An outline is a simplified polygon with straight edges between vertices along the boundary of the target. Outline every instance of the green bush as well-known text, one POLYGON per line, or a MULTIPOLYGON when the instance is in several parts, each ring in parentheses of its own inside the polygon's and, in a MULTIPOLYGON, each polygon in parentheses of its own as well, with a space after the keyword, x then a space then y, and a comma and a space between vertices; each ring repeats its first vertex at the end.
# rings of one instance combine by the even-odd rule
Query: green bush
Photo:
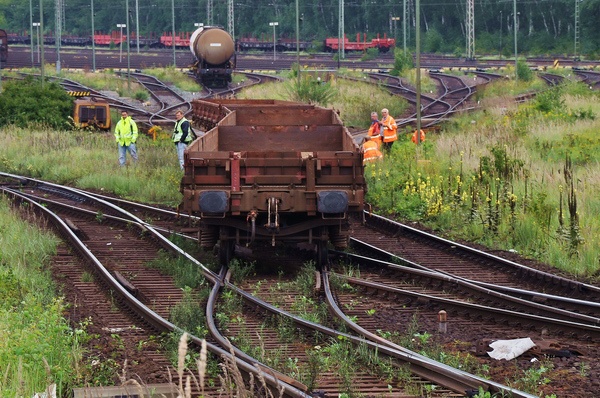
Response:
POLYGON ((535 109, 541 112, 546 113, 556 110, 556 111, 560 111, 564 107, 565 103, 562 93, 561 87, 556 87, 549 90, 547 90, 538 94, 535 99, 534 104, 535 109))
POLYGON ((517 69, 516 74, 517 72, 518 79, 528 82, 532 80, 534 76, 534 74, 524 60, 518 60, 517 63, 517 69))
POLYGON ((372 60, 376 59, 379 55, 379 50, 376 48, 368 48, 364 53, 361 58, 361 61, 365 61, 372 60))
POLYGON ((149 99, 149 95, 147 91, 143 90, 139 90, 134 93, 134 98, 137 100, 144 102, 148 100, 149 99))
POLYGON ((425 35, 424 46, 424 52, 440 52, 443 45, 444 39, 442 35, 438 31, 434 29, 430 29, 425 35))
POLYGON ((402 75, 405 71, 414 67, 413 58, 410 52, 405 52, 397 48, 394 51, 394 64, 393 68, 390 72, 391 75, 398 76, 402 75))
POLYGON ((294 101, 304 102, 312 104, 318 104, 322 106, 326 106, 333 101, 336 95, 336 91, 332 86, 330 82, 326 82, 319 79, 315 79, 311 74, 304 74, 299 77, 301 78, 292 79, 285 83, 285 88, 288 93, 290 98, 294 101))
POLYGON ((28 76, 25 80, 11 81, 6 82, 4 90, 0 96, 0 127, 12 124, 22 128, 41 125, 56 129, 70 128, 69 118, 73 108, 73 99, 56 83, 46 82, 43 86, 41 80, 35 80, 28 76))

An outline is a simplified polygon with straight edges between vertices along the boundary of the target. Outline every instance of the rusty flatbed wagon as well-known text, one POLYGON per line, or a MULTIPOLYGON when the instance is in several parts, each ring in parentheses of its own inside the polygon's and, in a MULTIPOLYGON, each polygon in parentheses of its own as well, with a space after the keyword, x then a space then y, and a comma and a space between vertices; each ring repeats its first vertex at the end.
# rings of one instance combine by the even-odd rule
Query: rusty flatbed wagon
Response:
POLYGON ((200 242, 203 247, 210 248, 218 244, 221 261, 226 263, 232 258, 236 244, 251 247, 261 242, 274 246, 278 244, 307 244, 315 249, 319 262, 326 261, 328 243, 339 249, 347 247, 349 237, 349 214, 362 212, 365 189, 361 150, 333 110, 305 104, 266 100, 194 100, 192 121, 197 125, 209 130, 186 148, 184 165, 185 173, 181 181, 182 203, 179 210, 201 217, 200 242))

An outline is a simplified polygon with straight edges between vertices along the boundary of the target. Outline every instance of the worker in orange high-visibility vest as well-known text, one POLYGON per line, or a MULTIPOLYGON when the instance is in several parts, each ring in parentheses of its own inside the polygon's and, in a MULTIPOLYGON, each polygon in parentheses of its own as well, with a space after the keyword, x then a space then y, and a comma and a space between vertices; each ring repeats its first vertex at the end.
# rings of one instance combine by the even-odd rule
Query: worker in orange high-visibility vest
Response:
POLYGON ((372 138, 372 137, 367 135, 364 141, 362 146, 363 156, 363 164, 369 163, 377 160, 382 159, 383 155, 379 149, 377 144, 372 138))
POLYGON ((420 142, 422 142, 421 143, 425 141, 425 132, 422 130, 420 130, 420 140, 421 141, 417 141, 418 137, 417 135, 417 131, 415 130, 413 134, 411 139, 413 143, 417 144, 420 142))
POLYGON ((367 133, 368 136, 371 137, 372 141, 376 142, 378 149, 381 147, 383 136, 383 127, 381 123, 378 119, 378 115, 377 112, 371 112, 371 125, 367 133))
POLYGON ((390 152, 393 142, 397 140, 397 125, 395 120, 389 113, 388 109, 384 108, 381 112, 382 112, 382 117, 381 121, 383 128, 383 148, 385 152, 390 152))

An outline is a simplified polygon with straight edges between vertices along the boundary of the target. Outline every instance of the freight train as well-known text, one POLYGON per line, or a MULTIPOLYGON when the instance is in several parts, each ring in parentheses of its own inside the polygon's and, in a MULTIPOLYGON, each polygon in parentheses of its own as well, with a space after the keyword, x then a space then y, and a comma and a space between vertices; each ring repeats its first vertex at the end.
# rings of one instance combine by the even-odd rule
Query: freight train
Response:
MULTIPOLYGON (((272 36, 264 35, 260 37, 241 37, 235 40, 235 50, 240 51, 273 51, 274 44, 277 52, 296 51, 297 47, 301 51, 307 51, 311 50, 329 52, 337 52, 340 40, 336 37, 325 38, 321 47, 310 41, 296 41, 295 39, 282 37, 278 38, 274 42, 272 36)), ((174 36, 171 32, 165 32, 160 35, 151 34, 147 36, 136 37, 134 32, 130 32, 129 44, 133 47, 138 45, 149 48, 172 48, 174 43, 176 48, 181 49, 189 48, 191 44, 191 37, 193 33, 187 32, 176 32, 174 36)), ((96 32, 93 36, 84 36, 80 37, 69 35, 63 35, 60 42, 64 46, 91 46, 93 41, 95 45, 101 47, 118 46, 122 43, 127 44, 127 35, 117 30, 109 33, 96 32)), ((370 48, 376 48, 383 53, 390 51, 395 45, 395 40, 384 35, 382 39, 378 33, 376 38, 367 41, 366 35, 357 34, 356 42, 352 42, 346 37, 344 41, 344 52, 352 52, 365 51, 370 48)), ((31 44, 30 34, 8 33, 8 44, 31 44)), ((51 34, 44 36, 44 44, 55 45, 55 37, 51 34)))
POLYGON ((189 145, 184 154, 184 175, 179 186, 183 196, 179 211, 200 217, 200 245, 206 249, 218 248, 221 263, 228 263, 239 246, 264 251, 265 247, 299 245, 313 249, 318 263, 326 263, 328 244, 339 250, 347 247, 349 241, 350 215, 362 214, 366 189, 361 151, 335 111, 306 104, 269 100, 194 100, 192 121, 196 125, 208 131, 189 145))
POLYGON ((313 43, 305 41, 297 41, 291 38, 278 38, 274 43, 272 36, 270 37, 264 35, 260 38, 252 37, 242 37, 236 40, 236 46, 239 51, 257 51, 272 52, 274 44, 276 52, 287 52, 285 51, 293 52, 297 50, 302 51, 307 51, 313 48, 313 43))
POLYGON ((343 44, 343 48, 345 52, 362 51, 366 51, 367 49, 374 48, 378 49, 382 53, 386 53, 395 47, 395 39, 387 38, 385 34, 383 38, 380 38, 378 33, 377 38, 367 41, 366 34, 363 35, 363 38, 361 42, 360 34, 356 34, 356 42, 350 42, 348 38, 345 36, 343 42, 337 38, 329 38, 325 39, 324 48, 325 52, 335 52, 339 51, 341 45, 343 44))
POLYGON ((235 43, 229 33, 224 30, 217 27, 201 27, 192 33, 189 42, 190 49, 196 60, 192 66, 192 70, 199 81, 204 85, 208 87, 225 87, 232 81, 232 73, 236 65, 235 43))

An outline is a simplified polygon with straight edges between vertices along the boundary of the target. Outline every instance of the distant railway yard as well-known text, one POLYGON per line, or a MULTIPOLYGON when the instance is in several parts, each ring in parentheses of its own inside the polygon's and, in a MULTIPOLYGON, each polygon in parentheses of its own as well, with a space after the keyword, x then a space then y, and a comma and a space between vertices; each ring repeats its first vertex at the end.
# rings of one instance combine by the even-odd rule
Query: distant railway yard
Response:
MULTIPOLYGON (((143 105, 123 99, 111 97, 69 79, 51 77, 69 91, 88 93, 94 97, 108 101, 111 107, 126 109, 134 114, 146 130, 155 125, 164 126, 174 121, 174 111, 180 108, 187 112, 191 109, 187 100, 172 88, 151 76, 145 76, 141 71, 146 68, 173 67, 173 60, 184 74, 192 67, 195 58, 187 51, 172 52, 167 49, 131 53, 127 58, 117 50, 98 49, 93 55, 91 48, 73 50, 61 49, 61 69, 92 71, 92 57, 96 70, 115 70, 123 77, 129 76, 132 81, 143 86, 150 93, 150 101, 143 105)), ((275 60, 266 54, 237 54, 236 73, 245 75, 247 81, 241 86, 207 87, 195 97, 204 98, 234 96, 236 92, 250 85, 282 79, 274 73, 284 70, 290 70, 299 59, 302 70, 317 71, 321 74, 334 73, 339 68, 366 73, 371 82, 382 85, 393 94, 404 97, 410 106, 406 114, 397 116, 399 127, 415 125, 416 121, 415 103, 416 92, 413 86, 387 73, 393 67, 393 58, 385 54, 374 60, 364 61, 351 53, 341 62, 326 54, 297 57, 294 53, 281 53, 275 60)), ((514 67, 514 60, 504 59, 468 60, 445 56, 422 54, 421 66, 432 79, 439 81, 438 91, 431 96, 427 93, 421 94, 423 127, 430 128, 448 119, 454 113, 477 108, 477 104, 471 100, 479 87, 493 80, 504 78, 500 70, 508 65, 514 67), (474 80, 466 79, 466 75, 476 76, 474 80), (462 78, 456 73, 463 73, 462 78)), ((573 71, 571 79, 583 82, 595 89, 600 81, 600 72, 596 71, 596 63, 575 61, 568 58, 533 58, 527 62, 550 86, 559 83, 565 76, 546 73, 546 69, 556 66, 573 71)), ((9 61, 3 65, 6 70, 18 71, 22 68, 30 67, 39 68, 39 56, 32 57, 28 47, 12 47, 9 61)), ((57 59, 56 52, 47 52, 46 63, 53 67, 57 59)), ((529 94, 518 97, 517 101, 526 99, 529 94)))
MULTIPOLYGON (((193 62, 193 57, 189 50, 179 50, 164 49, 146 50, 138 52, 132 48, 129 52, 116 49, 98 48, 93 52, 90 47, 77 48, 61 47, 61 66, 65 68, 92 70, 94 57, 96 55, 96 69, 127 69, 128 65, 133 69, 140 69, 152 67, 166 67, 175 65, 179 68, 188 68, 193 62)), ((299 59, 303 67, 320 68, 320 67, 335 68, 342 67, 369 71, 388 70, 393 66, 393 53, 380 54, 375 60, 361 61, 362 53, 349 53, 341 60, 334 59, 331 54, 323 53, 303 54, 299 59)), ((455 69, 473 70, 480 69, 497 69, 514 64, 514 58, 482 57, 472 60, 450 56, 434 54, 421 54, 421 67, 428 70, 455 69)), ((238 53, 237 70, 276 70, 289 69, 298 58, 294 50, 276 53, 275 60, 272 52, 238 53)), ((557 56, 543 57, 531 57, 526 60, 532 68, 539 69, 556 67, 574 69, 588 69, 598 66, 598 61, 575 60, 571 57, 557 56)), ((10 55, 2 68, 40 67, 39 51, 34 48, 33 56, 29 46, 11 46, 10 55)), ((50 65, 56 65, 57 55, 52 46, 45 51, 45 62, 50 65)))
MULTIPOLYGON (((282 80, 275 72, 291 69, 298 60, 302 69, 333 72, 340 68, 363 72, 360 78, 344 76, 374 85, 408 104, 404 113, 395 116, 398 127, 412 130, 418 121, 423 129, 431 132, 457 114, 480 110, 477 91, 503 77, 501 68, 515 65, 512 59, 469 60, 423 54, 420 65, 436 87, 428 93, 418 93, 407 80, 388 74, 394 63, 392 54, 380 54, 376 60, 362 60, 353 54, 340 61, 327 54, 236 54, 234 74, 245 74, 244 84, 206 87, 191 96, 143 72, 146 68, 173 67, 187 74, 195 59, 189 52, 154 49, 122 54, 118 49, 61 48, 60 63, 62 70, 115 70, 121 78, 128 77, 150 95, 145 102, 111 96, 60 76, 47 77, 67 90, 105 101, 114 109, 127 110, 146 133, 158 125, 166 131, 172 128, 176 110, 182 110, 203 132, 216 129, 187 149, 184 175, 179 185, 183 198, 180 207, 161 206, 125 200, 112 193, 80 189, 0 171, 0 190, 26 220, 53 231, 62 239, 49 266, 69 306, 67 317, 75 324, 90 318, 89 332, 95 336, 87 354, 110 363, 115 386, 110 395, 106 386, 82 386, 74 389, 75 396, 140 396, 153 390, 169 396, 345 397, 434 398, 467 397, 553 398, 595 396, 600 390, 600 286, 520 255, 447 239, 416 224, 407 225, 372 212, 366 204, 353 214, 347 214, 351 195, 362 195, 363 171, 357 158, 366 130, 338 125, 337 115, 322 115, 323 122, 300 119, 326 113, 313 107, 266 102, 249 111, 234 101, 238 93, 249 86, 282 80), (288 236, 277 236, 288 224, 287 213, 304 211, 318 228, 292 227, 288 236), (299 131, 321 143, 314 149, 300 138, 288 147, 276 140, 299 131), (246 191, 262 201, 256 208, 268 221, 240 208, 246 191), (179 363, 163 348, 166 341, 187 331, 179 343, 179 363), (209 366, 207 378, 197 370, 182 369, 182 354, 190 368, 209 366), (339 193, 333 204, 318 189, 339 193), (257 228, 267 237, 253 248, 257 228), (341 235, 349 235, 348 243, 338 250, 341 235), (256 134, 278 134, 258 141, 256 134), (257 144, 244 147, 253 136, 257 144), (347 202, 339 211, 340 197, 347 202), (134 379, 137 386, 121 382, 134 379)), ((596 90, 600 79, 597 63, 561 58, 531 58, 526 63, 551 88, 570 78, 596 90), (569 68, 569 77, 548 72, 557 68, 569 68)), ((12 46, 2 69, 23 78, 20 69, 40 66, 39 57, 26 46, 12 46)), ((59 56, 47 50, 44 62, 54 66, 59 56)), ((510 100, 518 103, 532 99, 537 93, 528 93, 510 100)))

